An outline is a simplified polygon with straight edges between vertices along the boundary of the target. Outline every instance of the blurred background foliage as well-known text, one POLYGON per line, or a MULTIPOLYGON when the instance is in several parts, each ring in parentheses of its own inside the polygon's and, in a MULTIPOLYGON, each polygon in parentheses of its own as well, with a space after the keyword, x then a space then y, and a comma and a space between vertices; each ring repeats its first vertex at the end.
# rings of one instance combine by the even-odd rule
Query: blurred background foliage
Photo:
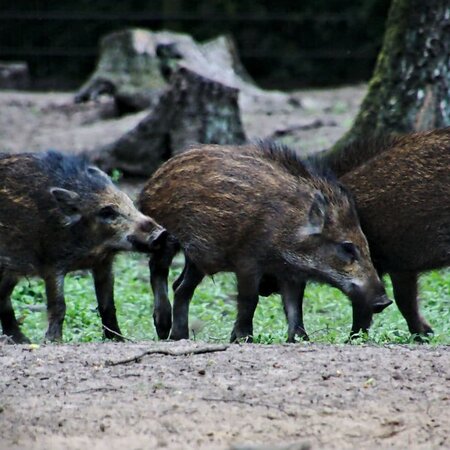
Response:
POLYGON ((22 0, 18 2, 0 0, 0 61, 28 61, 34 88, 76 88, 95 67, 99 40, 107 33, 129 27, 141 27, 157 31, 165 29, 191 34, 195 39, 204 40, 223 34, 231 34, 235 40, 241 59, 252 77, 263 87, 283 89, 355 83, 369 79, 381 44, 390 0, 259 0, 130 0, 122 1, 100 0, 22 0))

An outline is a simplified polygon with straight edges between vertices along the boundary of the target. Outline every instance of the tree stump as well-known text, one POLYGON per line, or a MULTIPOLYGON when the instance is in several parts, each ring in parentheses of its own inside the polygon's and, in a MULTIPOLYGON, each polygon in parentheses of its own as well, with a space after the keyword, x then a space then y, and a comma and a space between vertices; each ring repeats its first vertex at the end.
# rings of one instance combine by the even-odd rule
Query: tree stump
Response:
POLYGON ((0 62, 0 89, 25 89, 29 88, 30 81, 29 76, 29 72, 27 63, 23 62, 0 62))
POLYGON ((113 96, 120 113, 132 112, 154 106, 169 84, 171 75, 180 67, 186 67, 202 76, 233 87, 255 89, 249 76, 240 62, 234 43, 229 37, 221 36, 205 43, 197 43, 188 35, 164 31, 156 32, 140 29, 130 29, 106 35, 101 41, 99 61, 96 69, 90 78, 81 88, 74 98, 77 103, 95 99, 100 95, 105 94, 113 96))
POLYGON ((147 117, 140 122, 136 128, 130 131, 116 141, 95 151, 90 156, 99 166, 108 171, 118 169, 129 175, 149 176, 166 160, 185 149, 193 143, 240 144, 246 140, 241 121, 238 103, 238 90, 202 76, 187 68, 181 67, 171 76, 171 84, 147 117))
POLYGON ((436 0, 393 0, 389 14, 383 43, 369 88, 351 130, 336 143, 332 151, 336 151, 354 141, 364 139, 373 134, 385 134, 391 132, 401 133, 450 126, 450 11, 448 1, 436 0))

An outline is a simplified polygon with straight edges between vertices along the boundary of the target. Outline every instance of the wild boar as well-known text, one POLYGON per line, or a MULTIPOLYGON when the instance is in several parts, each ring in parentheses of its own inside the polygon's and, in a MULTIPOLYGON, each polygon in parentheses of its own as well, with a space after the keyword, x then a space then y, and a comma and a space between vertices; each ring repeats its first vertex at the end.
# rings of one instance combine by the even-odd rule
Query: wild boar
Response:
POLYGON ((370 144, 369 154, 373 157, 365 162, 363 155, 368 145, 360 141, 324 162, 336 170, 342 181, 354 195, 362 227, 368 239, 374 265, 379 273, 388 273, 391 279, 396 303, 406 320, 411 334, 424 335, 432 333, 432 328, 422 316, 419 309, 417 281, 419 273, 450 265, 450 128, 441 129, 376 140, 370 144), (352 167, 344 164, 345 160, 353 161, 352 167))
MULTIPOLYGON (((354 196, 363 232, 367 237, 374 265, 379 274, 389 274, 392 282, 395 301, 406 320, 410 331, 419 340, 432 332, 432 328, 420 313, 417 282, 419 273, 429 270, 445 267, 450 264, 450 128, 398 136, 390 136, 361 140, 343 148, 339 152, 329 153, 317 163, 332 170, 354 196)), ((279 291, 275 277, 264 277, 260 286, 260 295, 266 295, 279 291)), ((299 299, 301 309, 303 294, 299 299)))
POLYGON ((353 328, 355 332, 369 327, 373 312, 382 311, 390 302, 371 262, 367 242, 361 230, 352 199, 341 185, 328 179, 299 160, 291 150, 268 143, 238 147, 206 145, 198 147, 169 160, 150 178, 139 196, 138 204, 142 212, 153 217, 166 228, 170 236, 162 251, 155 253, 150 262, 152 287, 155 295, 154 321, 159 338, 168 338, 171 322, 171 308, 167 294, 167 274, 172 258, 180 247, 185 254, 186 265, 182 275, 175 285, 171 339, 188 338, 188 315, 189 303, 196 287, 206 275, 227 271, 236 273, 238 287, 237 317, 230 339, 251 338, 253 331, 252 319, 258 302, 258 289, 263 274, 274 276, 281 288, 281 292, 288 323, 288 342, 294 341, 296 335, 302 336, 304 327, 298 305, 298 300, 304 281, 310 279, 325 281, 339 288, 351 298, 354 313, 353 328))
POLYGON ((20 277, 37 275, 45 280, 49 326, 45 338, 51 341, 62 339, 62 328, 65 314, 64 279, 66 273, 77 269, 92 269, 99 311, 105 329, 104 334, 106 338, 120 338, 114 304, 112 267, 114 255, 121 250, 151 251, 164 241, 166 233, 164 229, 136 209, 129 197, 115 187, 107 175, 80 157, 66 156, 51 151, 43 154, 0 155, 0 319, 4 333, 18 343, 28 342, 27 337, 21 332, 12 307, 10 296, 20 277))

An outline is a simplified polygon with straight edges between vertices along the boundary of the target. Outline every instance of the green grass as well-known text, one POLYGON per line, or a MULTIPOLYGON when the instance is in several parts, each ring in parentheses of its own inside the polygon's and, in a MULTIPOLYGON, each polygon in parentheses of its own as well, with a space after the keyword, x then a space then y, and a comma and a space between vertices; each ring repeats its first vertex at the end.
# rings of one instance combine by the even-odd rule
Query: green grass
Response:
MULTIPOLYGON (((115 293, 119 324, 124 335, 134 340, 156 339, 151 313, 153 299, 150 294, 148 268, 146 258, 139 255, 122 255, 117 258, 115 293)), ((220 274, 203 281, 196 291, 190 309, 190 322, 195 331, 193 338, 215 342, 228 341, 235 317, 235 298, 236 290, 233 274, 220 274)), ((312 341, 324 343, 343 343, 347 339, 351 324, 351 306, 346 297, 337 290, 325 285, 309 283, 306 292, 304 304, 305 325, 312 341)), ((89 273, 76 273, 67 275, 65 289, 67 309, 64 331, 64 342, 83 342, 98 341, 102 339, 101 324, 97 311, 92 279, 89 273)), ((435 332, 431 344, 450 344, 450 269, 425 273, 420 281, 423 314, 431 324, 435 332)), ((16 288, 13 295, 13 301, 16 313, 22 323, 22 329, 33 342, 42 342, 46 327, 45 300, 43 284, 39 279, 24 279, 16 288)), ((285 341, 287 328, 279 296, 274 295, 267 298, 261 297, 254 319, 255 342, 263 343, 280 343, 285 341)), ((405 321, 396 306, 392 305, 376 317, 370 333, 370 341, 377 343, 410 343, 411 339, 405 321)), ((181 271, 182 260, 176 260, 174 269, 171 273, 171 282, 181 271)), ((388 293, 392 297, 391 285, 387 279, 388 293)))

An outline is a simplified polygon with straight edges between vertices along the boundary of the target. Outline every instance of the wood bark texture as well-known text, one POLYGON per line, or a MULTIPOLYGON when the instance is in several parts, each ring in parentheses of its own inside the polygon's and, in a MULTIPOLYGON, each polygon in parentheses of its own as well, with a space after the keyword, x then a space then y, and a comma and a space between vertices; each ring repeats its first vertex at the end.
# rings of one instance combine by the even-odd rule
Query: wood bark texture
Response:
POLYGON ((137 127, 130 131, 114 142, 89 155, 99 166, 108 171, 118 169, 129 175, 142 176, 149 176, 165 161, 174 155, 185 150, 192 143, 241 144, 246 140, 241 121, 238 103, 238 90, 204 77, 186 68, 179 68, 172 76, 171 84, 147 117, 140 122, 137 127))
POLYGON ((374 134, 401 133, 445 127, 450 125, 450 2, 446 0, 393 0, 389 14, 382 48, 378 57, 373 76, 370 82, 368 92, 350 131, 335 144, 333 151, 337 151, 342 147, 356 140, 365 139, 374 134))
POLYGON ((106 35, 101 42, 99 59, 95 71, 74 97, 77 103, 95 99, 102 94, 113 96, 116 102, 119 113, 126 113, 153 107, 169 84, 171 75, 180 67, 186 67, 202 76, 239 89, 247 89, 253 92, 258 90, 241 64, 233 41, 228 36, 220 36, 204 43, 198 43, 188 35, 164 31, 157 32, 141 29, 130 29, 106 35))

